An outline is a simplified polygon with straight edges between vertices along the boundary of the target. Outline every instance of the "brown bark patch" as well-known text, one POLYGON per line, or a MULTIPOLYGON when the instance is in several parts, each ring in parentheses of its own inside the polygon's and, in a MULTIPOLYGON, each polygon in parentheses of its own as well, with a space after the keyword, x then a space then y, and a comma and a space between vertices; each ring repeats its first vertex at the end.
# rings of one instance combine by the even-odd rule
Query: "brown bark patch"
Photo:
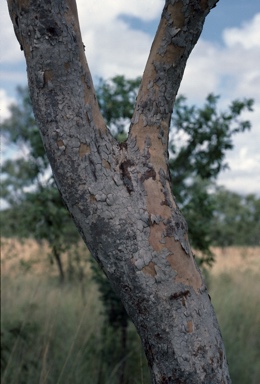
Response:
POLYGON ((167 260, 173 269, 177 274, 175 278, 176 282, 179 282, 189 286, 192 286, 196 292, 201 287, 202 281, 199 273, 195 265, 194 260, 192 256, 186 254, 184 250, 183 250, 179 241, 175 241, 172 237, 165 238, 166 242, 165 246, 169 250, 174 250, 174 253, 167 256, 167 260))
POLYGON ((146 274, 154 277, 156 275, 155 266, 154 268, 154 264, 155 263, 151 262, 149 264, 142 269, 142 273, 143 272, 146 274))
POLYGON ((107 169, 111 169, 110 163, 106 160, 104 159, 103 158, 102 163, 105 169, 106 168, 107 169))
POLYGON ((174 27, 178 28, 182 28, 185 24, 185 17, 183 11, 183 1, 179 1, 173 5, 170 5, 168 9, 172 17, 173 23, 174 23, 174 27))
POLYGON ((188 333, 192 333, 193 331, 193 322, 192 321, 188 321, 187 324, 187 331, 188 333))
POLYGON ((97 201, 95 195, 91 194, 90 197, 90 201, 91 203, 95 203, 97 201))
POLYGON ((46 70, 44 73, 44 79, 45 83, 46 83, 52 80, 53 78, 53 72, 49 70, 46 70))
POLYGON ((165 226, 161 221, 159 224, 155 224, 150 227, 150 229, 149 242, 153 249, 158 252, 159 251, 160 251, 166 246, 161 242, 163 237, 162 237, 165 226))
POLYGON ((58 141, 57 139, 57 144, 59 148, 60 148, 65 146, 63 140, 59 139, 58 141))
MULTIPOLYGON (((185 50, 185 48, 177 46, 172 44, 170 47, 169 45, 165 54, 164 53, 164 58, 166 62, 172 61, 173 65, 177 65, 176 64, 181 57, 183 53, 185 50)), ((168 123, 166 128, 167 130, 168 132, 168 123)))
POLYGON ((161 185, 160 181, 150 178, 146 180, 144 180, 144 186, 147 193, 147 210, 149 214, 159 215, 166 219, 170 217, 171 217, 171 208, 163 204, 165 197, 163 191, 162 185, 161 185))
MULTIPOLYGON (((160 139, 158 139, 158 127, 146 125, 147 126, 143 126, 142 119, 139 119, 139 122, 134 125, 131 129, 131 136, 135 136, 136 142, 140 152, 144 151, 146 144, 146 140, 148 136, 152 145, 149 146, 150 162, 157 174, 161 168, 166 172, 167 168, 165 161, 165 148, 162 143, 160 139)), ((161 126, 164 127, 164 131, 168 133, 168 125, 161 121, 161 126)), ((147 96, 147 89, 144 94, 144 98, 148 97, 147 96)), ((155 74, 151 74, 152 77, 155 74)), ((146 82, 148 83, 149 78, 146 82)), ((155 73, 155 71, 152 72, 155 73)))
POLYGON ((81 143, 79 149, 79 154, 80 158, 81 158, 86 155, 90 153, 90 148, 87 144, 83 143, 81 143))

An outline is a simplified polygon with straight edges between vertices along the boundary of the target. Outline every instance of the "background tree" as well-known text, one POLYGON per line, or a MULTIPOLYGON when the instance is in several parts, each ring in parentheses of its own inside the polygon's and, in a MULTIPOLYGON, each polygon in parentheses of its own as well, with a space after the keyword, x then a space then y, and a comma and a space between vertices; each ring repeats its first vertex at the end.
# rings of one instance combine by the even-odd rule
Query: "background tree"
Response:
POLYGON ((202 256, 199 261, 209 263, 213 262, 213 256, 210 249, 211 241, 210 233, 214 210, 215 210, 213 193, 214 184, 220 172, 228 167, 225 158, 226 152, 233 148, 233 137, 238 133, 250 129, 250 121, 238 119, 242 112, 246 110, 252 111, 253 99, 234 100, 225 111, 220 111, 217 104, 220 97, 210 94, 202 107, 188 105, 184 97, 180 97, 176 101, 172 117, 172 130, 175 134, 175 138, 170 139, 170 171, 172 179, 172 191, 189 225, 189 234, 193 249, 200 252, 202 256))
POLYGON ((1 130, 7 146, 14 156, 4 161, 2 167, 3 177, 1 189, 1 197, 8 204, 8 209, 1 212, 2 219, 5 224, 3 231, 4 236, 11 236, 15 235, 20 238, 33 237, 39 241, 47 240, 51 248, 50 259, 56 261, 61 279, 63 282, 65 273, 61 256, 79 241, 79 235, 62 200, 54 181, 46 154, 44 150, 38 128, 33 114, 31 102, 27 88, 18 87, 18 103, 10 107, 11 116, 1 124, 1 130))
POLYGON ((242 196, 236 193, 227 190, 222 187, 217 187, 214 197, 214 212, 210 235, 212 244, 224 247, 234 245, 244 246, 245 245, 258 246, 260 242, 260 198, 252 194, 246 196, 242 196))

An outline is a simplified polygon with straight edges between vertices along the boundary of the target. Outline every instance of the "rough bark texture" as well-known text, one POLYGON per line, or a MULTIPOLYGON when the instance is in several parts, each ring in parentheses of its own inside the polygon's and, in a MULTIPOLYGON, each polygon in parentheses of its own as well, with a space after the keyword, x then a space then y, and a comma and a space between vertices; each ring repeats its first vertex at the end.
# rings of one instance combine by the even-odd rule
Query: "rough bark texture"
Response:
POLYGON ((205 286, 190 249, 187 234, 187 225, 176 205, 171 193, 167 160, 167 148, 169 123, 175 97, 180 84, 187 59, 199 36, 206 16, 218 0, 166 0, 160 23, 145 70, 127 143, 121 145, 116 142, 107 129, 99 110, 81 39, 75 0, 8 0, 9 9, 15 32, 26 57, 29 86, 35 114, 57 184, 81 234, 93 255, 107 275, 114 289, 120 296, 141 337, 151 371, 153 383, 209 383, 230 383, 224 348, 216 318, 205 286))

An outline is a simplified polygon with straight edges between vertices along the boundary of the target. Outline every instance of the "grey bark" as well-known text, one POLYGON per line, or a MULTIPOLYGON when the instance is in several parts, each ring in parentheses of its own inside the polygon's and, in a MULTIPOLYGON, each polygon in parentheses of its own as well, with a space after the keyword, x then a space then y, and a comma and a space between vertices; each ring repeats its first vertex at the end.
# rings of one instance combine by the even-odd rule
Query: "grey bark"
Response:
POLYGON ((179 87, 187 59, 201 32, 205 17, 218 0, 166 0, 160 23, 145 70, 128 139, 123 145, 118 144, 107 129, 99 110, 80 34, 75 0, 8 0, 9 9, 15 32, 26 58, 29 86, 35 114, 58 187, 81 234, 92 254, 106 274, 115 290, 120 296, 140 335, 152 375, 153 383, 230 383, 224 348, 219 328, 209 296, 190 249, 187 234, 187 225, 176 205, 171 193, 167 160, 167 150, 169 122, 175 97, 179 87))

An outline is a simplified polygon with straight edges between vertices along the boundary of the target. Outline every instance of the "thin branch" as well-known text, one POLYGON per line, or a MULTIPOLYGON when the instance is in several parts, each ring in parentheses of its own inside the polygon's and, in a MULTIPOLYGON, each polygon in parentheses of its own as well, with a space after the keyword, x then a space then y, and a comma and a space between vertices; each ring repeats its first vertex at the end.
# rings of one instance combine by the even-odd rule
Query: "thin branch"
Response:
POLYGON ((173 104, 181 82, 188 57, 196 43, 201 33, 204 21, 211 8, 216 4, 218 0, 166 0, 161 19, 151 50, 144 73, 132 121, 129 137, 135 137, 138 143, 139 149, 143 149, 148 135, 151 141, 150 154, 159 157, 163 157, 162 163, 167 157, 169 125, 173 107, 173 104), (158 153, 158 141, 162 142, 158 153), (156 144, 153 153, 153 145, 156 144))
MULTIPOLYGON (((75 0, 57 1, 40 1, 8 0, 9 11, 14 26, 15 32, 26 58, 30 93, 34 101, 33 106, 37 122, 40 126, 42 135, 46 137, 45 144, 55 156, 49 159, 52 165, 57 161, 57 157, 54 153, 53 148, 58 147, 60 154, 67 152, 66 162, 71 153, 78 152, 78 162, 74 156, 73 161, 75 165, 78 163, 82 164, 82 158, 93 150, 92 146, 98 147, 102 137, 114 142, 100 112, 84 50, 79 24, 76 4, 75 0)), ((58 156, 60 161, 62 156, 58 156)))

